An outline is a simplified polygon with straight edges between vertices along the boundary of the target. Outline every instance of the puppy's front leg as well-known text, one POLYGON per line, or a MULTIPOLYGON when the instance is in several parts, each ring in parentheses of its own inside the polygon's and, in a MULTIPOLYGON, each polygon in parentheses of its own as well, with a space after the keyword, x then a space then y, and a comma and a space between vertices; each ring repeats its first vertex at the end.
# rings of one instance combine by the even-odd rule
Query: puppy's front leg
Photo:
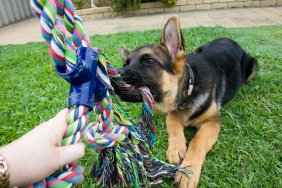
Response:
POLYGON ((166 154, 168 159, 169 163, 176 164, 180 164, 181 160, 184 158, 186 151, 186 142, 183 130, 184 128, 182 124, 178 118, 174 115, 172 114, 168 114, 166 117, 166 123, 168 134, 168 149, 166 154))
POLYGON ((217 141, 220 130, 220 125, 219 118, 215 117, 208 120, 203 123, 198 130, 194 138, 192 139, 181 165, 181 166, 186 168, 192 171, 193 175, 189 177, 184 174, 180 172, 177 173, 175 178, 175 182, 180 185, 178 186, 181 188, 193 188, 197 187, 199 182, 201 170, 203 164, 207 153, 212 147, 216 141, 217 141))

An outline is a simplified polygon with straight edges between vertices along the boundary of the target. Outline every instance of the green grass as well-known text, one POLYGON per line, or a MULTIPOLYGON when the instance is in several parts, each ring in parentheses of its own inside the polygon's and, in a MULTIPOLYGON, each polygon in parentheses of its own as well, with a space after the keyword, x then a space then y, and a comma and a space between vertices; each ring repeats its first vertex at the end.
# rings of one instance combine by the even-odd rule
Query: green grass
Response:
MULTIPOLYGON (((261 27, 241 29, 207 28, 203 27, 183 30, 186 43, 186 49, 190 52, 199 46, 218 37, 230 37, 239 42, 243 48, 258 59, 261 68, 257 77, 252 81, 242 87, 234 99, 222 109, 222 129, 219 140, 209 154, 202 170, 201 187, 282 187, 282 117, 281 113, 282 97, 282 53, 281 49, 282 43, 282 26, 274 26, 272 27, 261 27)), ((50 61, 46 43, 31 43, 23 45, 14 45, 0 46, 0 140, 1 146, 17 138, 41 122, 47 120, 66 105, 69 85, 55 74, 53 65, 50 61)), ((92 45, 101 47, 116 67, 121 67, 121 61, 118 55, 118 49, 120 45, 125 44, 131 49, 143 44, 160 42, 160 30, 153 30, 144 32, 124 33, 96 36, 92 37, 92 45)), ((167 146, 167 135, 165 125, 165 114, 156 113, 155 118, 157 129, 157 144, 154 154, 159 158, 165 160, 165 153, 167 146)), ((83 187, 96 184, 87 175, 96 153, 88 147, 85 158, 81 160, 82 165, 86 167, 86 180, 83 187)), ((136 110, 136 105, 126 104, 126 109, 131 112, 133 117, 137 117, 140 110, 136 110)), ((195 130, 187 129, 185 133, 190 140, 195 133, 195 130)), ((164 187, 173 187, 173 181, 165 181, 164 187)))

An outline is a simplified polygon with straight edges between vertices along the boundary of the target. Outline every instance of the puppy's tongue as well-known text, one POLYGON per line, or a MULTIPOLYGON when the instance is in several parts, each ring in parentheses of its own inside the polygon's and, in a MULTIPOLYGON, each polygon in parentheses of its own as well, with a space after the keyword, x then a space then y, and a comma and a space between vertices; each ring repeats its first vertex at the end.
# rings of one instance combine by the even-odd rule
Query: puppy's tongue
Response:
POLYGON ((156 97, 156 94, 150 92, 149 88, 145 87, 147 86, 136 87, 132 85, 128 84, 125 86, 120 87, 120 89, 122 89, 124 91, 131 91, 136 90, 141 91, 145 90, 146 93, 150 93, 151 96, 156 97))
POLYGON ((129 84, 122 84, 124 85, 119 85, 120 90, 125 91, 131 91, 135 89, 135 87, 129 84))
POLYGON ((137 89, 141 92, 142 97, 143 95, 143 100, 146 99, 150 104, 151 105, 155 102, 154 99, 154 97, 150 91, 148 87, 144 86, 137 89))
POLYGON ((136 88, 138 87, 132 86, 133 88, 130 90, 135 90, 136 89, 143 93, 143 94, 146 93, 147 93, 147 95, 151 97, 152 98, 153 98, 152 100, 154 101, 154 97, 155 99, 157 96, 157 94, 153 92, 151 92, 149 88, 147 86, 143 86, 136 88))

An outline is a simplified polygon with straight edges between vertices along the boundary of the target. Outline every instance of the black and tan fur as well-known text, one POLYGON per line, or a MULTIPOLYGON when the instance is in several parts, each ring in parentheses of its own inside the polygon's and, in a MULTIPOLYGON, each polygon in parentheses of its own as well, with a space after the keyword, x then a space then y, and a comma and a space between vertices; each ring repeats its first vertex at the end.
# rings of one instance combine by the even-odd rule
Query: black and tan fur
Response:
MULTIPOLYGON (((168 143, 167 158, 170 163, 179 164, 193 171, 194 175, 192 177, 188 177, 179 172, 174 180, 181 187, 197 187, 199 181, 201 169, 207 153, 212 147, 217 140, 220 130, 220 108, 227 102, 232 99, 242 84, 254 75, 258 67, 256 60, 246 53, 235 41, 225 38, 221 39, 217 39, 199 48, 193 53, 188 55, 185 53, 183 36, 181 32, 178 18, 172 17, 167 22, 164 28, 161 43, 142 46, 131 52, 124 47, 121 47, 120 54, 124 62, 125 66, 122 70, 122 76, 126 82, 137 87, 144 86, 148 86, 157 101, 153 108, 167 113, 166 122, 168 134, 168 143), (187 150, 186 141, 183 130, 189 126, 196 127, 198 131, 190 143, 187 150), (186 94, 190 84, 186 84, 190 78, 189 69, 191 67, 194 75, 194 86, 191 95, 186 94)), ((119 93, 122 99, 127 100, 129 99, 126 94, 119 93)), ((136 100, 141 100, 137 95, 136 100)))

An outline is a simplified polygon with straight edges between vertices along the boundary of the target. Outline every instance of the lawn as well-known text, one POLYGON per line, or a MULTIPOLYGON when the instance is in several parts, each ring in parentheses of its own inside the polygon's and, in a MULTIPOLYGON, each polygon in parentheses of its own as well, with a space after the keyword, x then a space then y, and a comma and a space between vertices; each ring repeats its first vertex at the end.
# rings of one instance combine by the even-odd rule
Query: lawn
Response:
MULTIPOLYGON (((260 70, 256 78, 242 87, 234 99, 222 109, 222 129, 219 140, 209 154, 203 168, 200 187, 282 187, 282 112, 281 108, 282 102, 282 50, 282 26, 272 26, 270 27, 263 27, 232 29, 227 29, 218 27, 212 28, 206 28, 202 27, 182 30, 185 37, 187 51, 191 52, 200 45, 218 37, 229 37, 239 42, 244 49, 259 60, 260 70)), ((57 76, 48 54, 46 43, 29 43, 24 45, 14 45, 0 46, 0 141, 1 145, 8 143, 24 134, 38 124, 54 116, 58 111, 66 106, 69 85, 57 76)), ((91 37, 93 46, 99 46, 108 56, 115 67, 121 67, 121 61, 118 55, 118 49, 120 45, 125 44, 131 49, 143 44, 159 42, 161 30, 143 32, 121 33, 109 35, 100 35, 91 37)), ((161 113, 155 113, 155 122, 157 129, 157 143, 154 153, 158 158, 165 160, 165 154, 167 146, 167 135, 165 125, 165 115, 161 113)), ((96 184, 87 176, 96 153, 93 149, 87 148, 86 156, 81 160, 81 164, 86 168, 85 180, 83 187, 96 184)), ((132 117, 137 117, 139 112, 134 104, 125 104, 127 110, 132 113, 132 117)), ((190 140, 195 133, 195 129, 187 129, 185 133, 190 140)), ((165 181, 164 187, 173 187, 173 181, 165 181)))

